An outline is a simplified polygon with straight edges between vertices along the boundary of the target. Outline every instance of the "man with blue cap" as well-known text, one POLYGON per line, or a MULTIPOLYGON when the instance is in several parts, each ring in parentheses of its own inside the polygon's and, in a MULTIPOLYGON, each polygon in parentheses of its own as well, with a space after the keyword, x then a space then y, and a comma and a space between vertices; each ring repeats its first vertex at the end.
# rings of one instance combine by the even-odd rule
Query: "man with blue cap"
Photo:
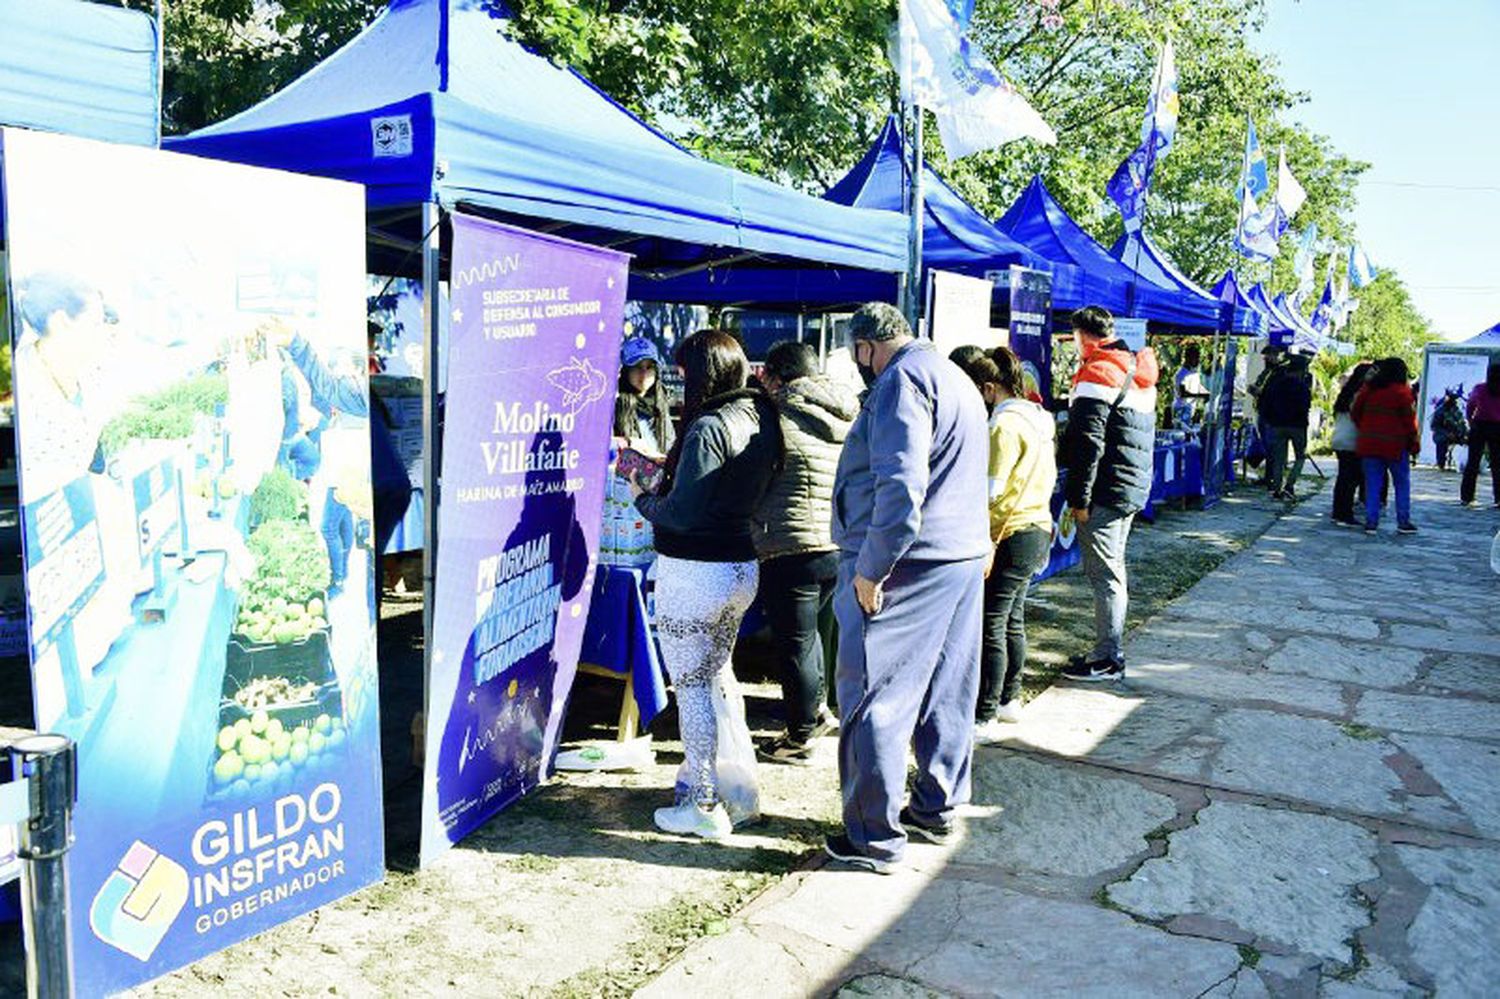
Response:
POLYGON ((983 581, 991 554, 987 508, 988 430, 982 398, 959 368, 936 352, 930 341, 915 339, 903 315, 889 304, 873 303, 860 308, 849 324, 855 362, 870 389, 841 454, 833 496, 833 539, 840 549, 839 583, 834 602, 840 633, 836 682, 841 721, 839 756, 845 832, 828 837, 825 851, 836 860, 883 874, 901 860, 909 832, 933 843, 949 839, 956 808, 969 799, 973 720, 978 690, 983 581), (909 805, 905 806, 907 745, 914 744, 917 768, 909 805))

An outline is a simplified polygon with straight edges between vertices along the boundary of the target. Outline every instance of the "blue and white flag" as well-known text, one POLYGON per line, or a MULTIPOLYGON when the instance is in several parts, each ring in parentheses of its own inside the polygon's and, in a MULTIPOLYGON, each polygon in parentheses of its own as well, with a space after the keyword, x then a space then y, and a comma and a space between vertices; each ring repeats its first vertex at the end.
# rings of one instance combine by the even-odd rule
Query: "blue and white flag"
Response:
POLYGON ((1001 76, 980 48, 966 37, 962 17, 972 14, 973 0, 901 0, 897 58, 902 100, 909 105, 927 108, 934 113, 947 155, 957 159, 1022 138, 1032 138, 1048 144, 1056 144, 1056 134, 1012 85, 1001 76))
POLYGON ((1310 324, 1317 333, 1326 336, 1336 324, 1339 311, 1337 296, 1334 289, 1333 268, 1337 255, 1332 255, 1330 259, 1323 292, 1310 320, 1310 324))
POLYGON ((1276 203, 1289 220, 1307 200, 1306 191, 1292 173, 1287 163, 1284 145, 1279 151, 1278 174, 1278 182, 1276 194, 1276 203))
POLYGON ((1309 223, 1304 229, 1299 237, 1293 263, 1293 272, 1297 280, 1296 288, 1291 295, 1291 301, 1299 306, 1313 290, 1315 279, 1315 257, 1317 250, 1319 229, 1316 223, 1309 223))
POLYGON ((1259 199, 1269 191, 1270 186, 1266 159, 1260 144, 1253 120, 1247 116, 1247 135, 1244 159, 1240 184, 1240 190, 1249 193, 1254 199, 1259 199))
POLYGON ((1241 209, 1234 239, 1235 250, 1252 260, 1263 261, 1273 260, 1279 252, 1280 218, 1274 205, 1263 211, 1258 208, 1254 196, 1246 190, 1241 192, 1241 209))
POLYGON ((961 32, 966 34, 971 24, 975 6, 975 0, 946 0, 946 4, 961 32))
POLYGON ((1367 286, 1379 275, 1379 271, 1372 265, 1368 257, 1358 243, 1350 246, 1348 265, 1348 279, 1353 288, 1357 290, 1362 289, 1367 286))
POLYGON ((1126 232, 1135 232, 1141 229, 1147 193, 1157 160, 1169 150, 1175 138, 1180 110, 1180 102, 1173 44, 1168 40, 1164 45, 1156 68, 1143 122, 1140 144, 1119 166, 1107 185, 1106 192, 1119 208, 1126 232))

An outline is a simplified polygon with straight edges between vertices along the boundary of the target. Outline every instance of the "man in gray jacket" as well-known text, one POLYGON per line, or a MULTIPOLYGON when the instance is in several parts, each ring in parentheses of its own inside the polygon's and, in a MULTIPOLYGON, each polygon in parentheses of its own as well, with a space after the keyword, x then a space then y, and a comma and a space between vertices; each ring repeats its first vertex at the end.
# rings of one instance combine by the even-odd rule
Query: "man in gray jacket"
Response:
POLYGON ((841 455, 834 491, 832 536, 840 551, 839 582, 834 604, 840 631, 836 684, 841 718, 840 764, 845 832, 828 838, 825 849, 832 858, 884 874, 901 859, 909 832, 936 843, 949 838, 955 809, 969 798, 973 717, 978 689, 983 577, 990 554, 987 507, 988 433, 983 403, 966 376, 926 341, 914 339, 902 314, 888 304, 874 303, 859 309, 849 326, 856 362, 870 389, 841 455), (914 744, 918 766, 909 805, 904 808, 907 745, 914 744))

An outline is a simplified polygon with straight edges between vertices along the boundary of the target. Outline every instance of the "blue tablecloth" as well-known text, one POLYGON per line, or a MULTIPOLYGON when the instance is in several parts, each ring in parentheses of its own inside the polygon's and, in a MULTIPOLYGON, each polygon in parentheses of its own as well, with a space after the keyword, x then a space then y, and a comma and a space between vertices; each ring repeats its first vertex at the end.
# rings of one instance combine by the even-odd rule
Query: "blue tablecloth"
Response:
POLYGON ((1203 496, 1205 492, 1203 464, 1203 447, 1199 440, 1191 440, 1157 444, 1154 455, 1155 469, 1151 494, 1142 516, 1148 520, 1154 520, 1156 503, 1168 500, 1203 496))
POLYGON ((635 697, 642 725, 649 724, 667 705, 666 681, 660 651, 650 625, 644 593, 646 568, 600 565, 596 574, 594 588, 580 654, 580 662, 592 664, 633 679, 635 697))

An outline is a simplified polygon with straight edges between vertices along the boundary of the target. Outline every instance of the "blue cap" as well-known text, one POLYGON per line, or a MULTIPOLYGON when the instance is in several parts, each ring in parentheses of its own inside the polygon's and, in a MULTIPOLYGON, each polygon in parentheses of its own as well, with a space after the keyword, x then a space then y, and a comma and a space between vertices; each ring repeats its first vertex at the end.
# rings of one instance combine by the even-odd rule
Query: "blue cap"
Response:
POLYGON ((660 355, 655 345, 648 339, 639 336, 629 338, 622 344, 621 353, 621 366, 628 368, 644 361, 650 361, 660 366, 660 355))

